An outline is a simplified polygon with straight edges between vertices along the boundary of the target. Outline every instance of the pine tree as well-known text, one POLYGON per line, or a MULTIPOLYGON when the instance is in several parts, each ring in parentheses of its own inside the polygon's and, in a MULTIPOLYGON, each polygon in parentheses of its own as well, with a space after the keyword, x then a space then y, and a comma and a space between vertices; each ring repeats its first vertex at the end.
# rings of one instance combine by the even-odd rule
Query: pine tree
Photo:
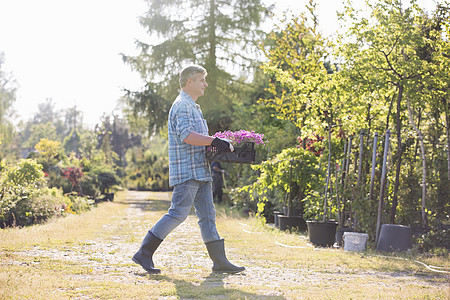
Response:
POLYGON ((137 71, 147 83, 143 90, 138 92, 129 92, 126 101, 136 115, 148 117, 151 129, 164 127, 169 107, 179 92, 178 75, 181 69, 188 64, 198 64, 204 66, 208 72, 207 80, 209 85, 205 95, 198 100, 208 121, 211 132, 228 128, 231 121, 232 106, 230 99, 230 89, 238 75, 253 73, 249 70, 254 64, 258 50, 258 43, 263 33, 260 27, 268 11, 259 0, 214 0, 202 1, 160 0, 152 1, 148 0, 148 11, 141 17, 140 22, 149 34, 151 40, 157 40, 156 44, 143 41, 136 41, 140 54, 136 56, 123 56, 124 61, 137 71))

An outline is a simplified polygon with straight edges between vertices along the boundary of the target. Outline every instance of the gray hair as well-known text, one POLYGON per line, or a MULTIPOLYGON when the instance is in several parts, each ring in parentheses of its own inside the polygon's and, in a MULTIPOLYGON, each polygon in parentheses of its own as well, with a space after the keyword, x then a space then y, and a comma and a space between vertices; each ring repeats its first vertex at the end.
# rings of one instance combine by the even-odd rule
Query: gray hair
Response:
POLYGON ((186 85, 187 81, 190 77, 192 79, 198 74, 205 74, 206 76, 207 72, 206 69, 200 66, 196 65, 192 65, 183 69, 180 73, 179 81, 180 85, 181 89, 182 88, 186 85))

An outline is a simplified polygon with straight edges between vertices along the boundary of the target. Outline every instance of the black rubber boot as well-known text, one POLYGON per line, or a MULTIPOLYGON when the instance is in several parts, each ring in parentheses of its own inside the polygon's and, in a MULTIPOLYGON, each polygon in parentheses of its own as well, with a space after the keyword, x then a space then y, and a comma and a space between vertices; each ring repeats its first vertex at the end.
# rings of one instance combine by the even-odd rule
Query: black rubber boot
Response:
POLYGON ((224 238, 219 240, 206 243, 205 244, 207 248, 208 253, 213 262, 213 266, 212 268, 213 272, 218 273, 237 273, 245 270, 245 267, 239 267, 234 265, 226 259, 224 244, 224 238))
POLYGON ((142 266, 144 270, 148 272, 154 274, 158 274, 162 270, 154 268, 154 264, 152 258, 153 254, 159 246, 161 244, 162 240, 158 238, 152 233, 149 231, 145 237, 142 243, 140 248, 134 255, 132 259, 136 263, 142 266))

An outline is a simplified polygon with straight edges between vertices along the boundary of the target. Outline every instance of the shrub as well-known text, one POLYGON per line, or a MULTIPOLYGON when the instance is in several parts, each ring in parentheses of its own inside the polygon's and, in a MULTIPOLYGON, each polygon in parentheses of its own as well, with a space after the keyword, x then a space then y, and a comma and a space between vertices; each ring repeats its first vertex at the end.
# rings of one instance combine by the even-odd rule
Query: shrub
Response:
POLYGON ((43 188, 34 194, 29 198, 24 198, 18 201, 15 207, 11 211, 15 217, 15 225, 24 226, 36 224, 44 222, 53 217, 60 216, 66 211, 70 203, 70 199, 62 194, 62 190, 55 188, 43 188))
POLYGON ((94 205, 94 201, 85 197, 80 196, 76 193, 71 193, 66 195, 69 201, 68 207, 67 207, 66 211, 70 213, 82 213, 82 212, 90 210, 90 209, 93 203, 94 205))
POLYGON ((98 185, 97 176, 94 174, 89 173, 85 173, 80 182, 81 189, 84 196, 88 196, 92 198, 97 198, 100 194, 100 190, 98 185))
POLYGON ((62 173, 62 177, 63 177, 70 182, 71 186, 71 192, 73 191, 77 191, 79 195, 83 193, 82 192, 80 182, 83 176, 83 173, 80 167, 66 167, 68 168, 63 168, 61 169, 62 173))
POLYGON ((0 180, 0 226, 25 226, 44 222, 50 218, 64 215, 67 213, 78 213, 89 210, 93 201, 75 194, 64 195, 62 189, 54 187, 50 188, 45 186, 44 172, 42 170, 42 166, 32 159, 26 159, 21 161, 15 165, 5 167, 0 180))
POLYGON ((313 217, 320 213, 316 203, 320 203, 317 191, 323 188, 324 177, 323 170, 317 167, 320 165, 320 158, 310 151, 295 147, 285 149, 273 158, 264 162, 259 165, 252 165, 252 168, 260 172, 257 181, 250 185, 244 186, 230 196, 234 202, 244 201, 248 205, 253 207, 256 202, 259 214, 267 214, 266 204, 270 202, 273 207, 280 209, 287 204, 288 195, 291 193, 292 201, 292 208, 300 208, 307 218, 313 217), (248 196, 243 197, 246 193, 248 196))
POLYGON ((34 197, 40 189, 45 186, 44 172, 42 170, 42 166, 35 161, 30 159, 25 159, 12 166, 5 166, 5 169, 0 179, 0 222, 9 225, 13 225, 15 216, 11 212, 20 201, 25 201, 34 197))

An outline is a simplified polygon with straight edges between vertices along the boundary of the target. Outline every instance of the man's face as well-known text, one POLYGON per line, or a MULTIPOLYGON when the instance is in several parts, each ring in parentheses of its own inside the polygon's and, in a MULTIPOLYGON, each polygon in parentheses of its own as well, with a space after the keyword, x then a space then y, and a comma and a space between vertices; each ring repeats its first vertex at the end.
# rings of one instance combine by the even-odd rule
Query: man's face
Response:
POLYGON ((204 74, 198 74, 192 79, 188 79, 188 83, 190 92, 191 92, 191 96, 197 98, 200 96, 204 95, 204 93, 205 89, 208 85, 206 81, 206 75, 204 74))

